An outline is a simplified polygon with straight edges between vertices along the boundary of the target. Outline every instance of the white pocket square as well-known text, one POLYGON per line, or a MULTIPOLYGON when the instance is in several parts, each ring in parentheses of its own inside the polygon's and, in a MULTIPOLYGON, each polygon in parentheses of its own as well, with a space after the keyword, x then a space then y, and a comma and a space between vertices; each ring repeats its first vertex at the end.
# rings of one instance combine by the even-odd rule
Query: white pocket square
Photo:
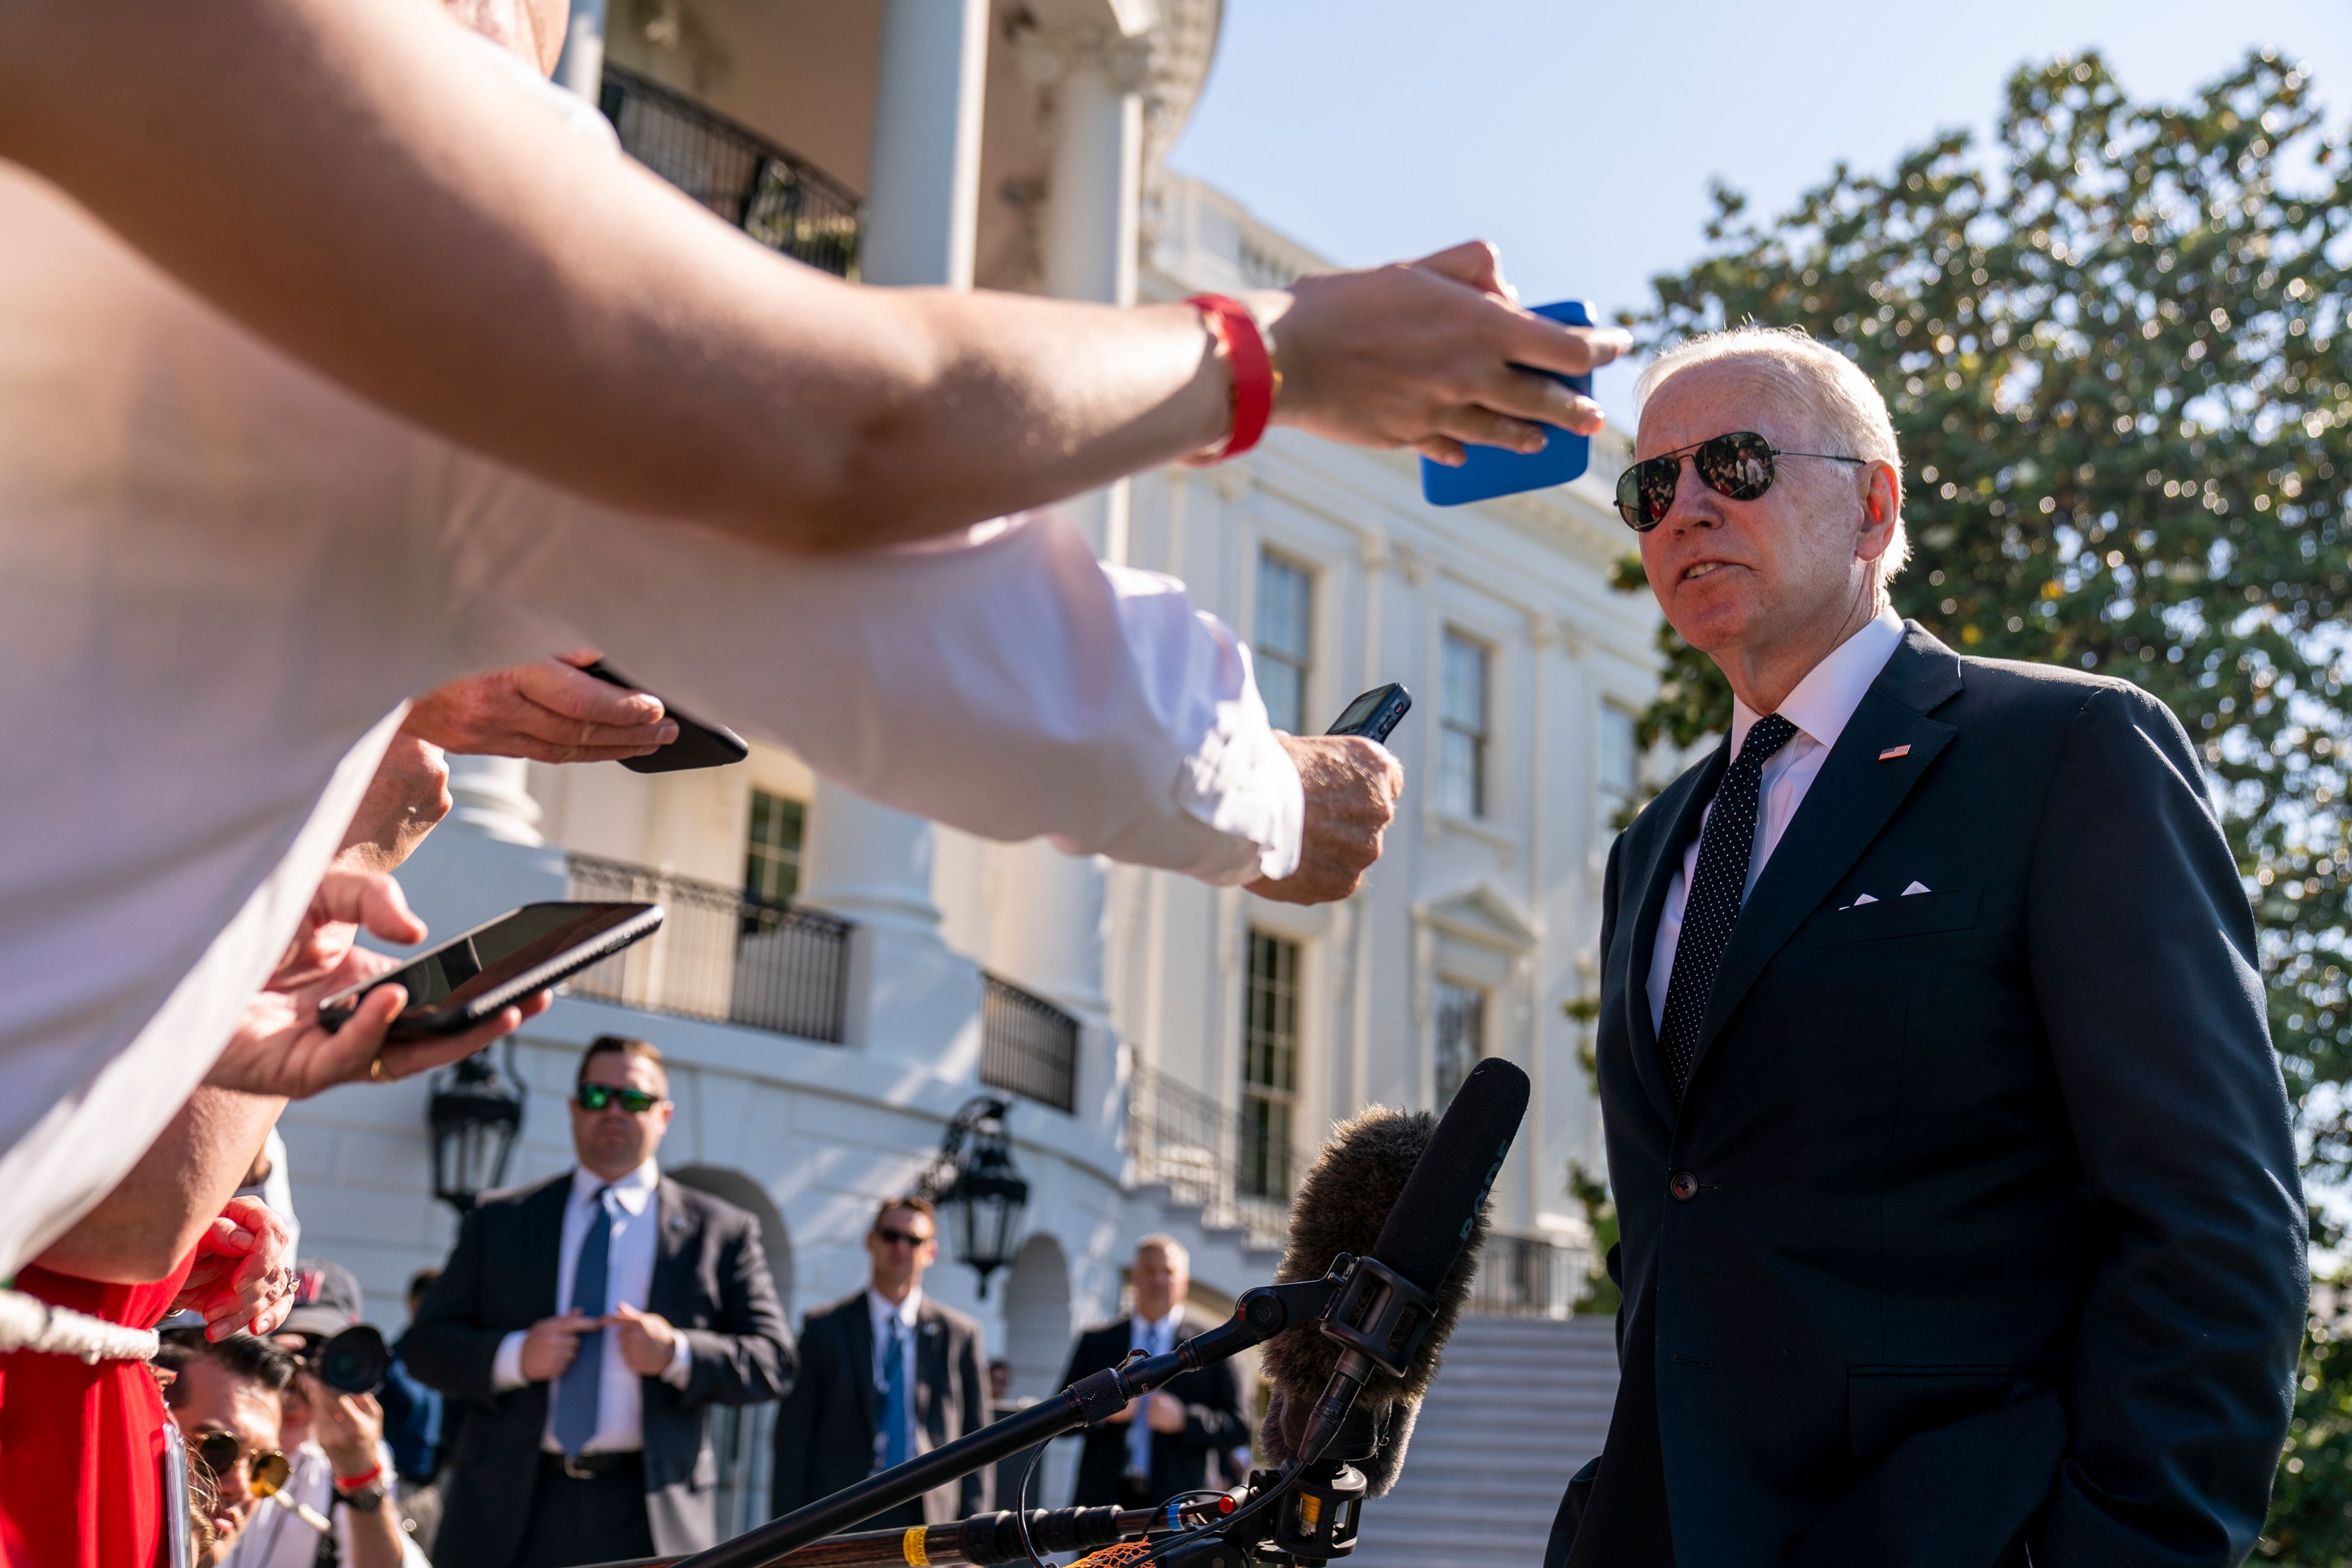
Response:
POLYGON ((1916 880, 1912 880, 1903 890, 1902 896, 1927 893, 1931 890, 1924 884, 1916 880))
POLYGON ((1880 901, 1873 895, 1864 893, 1858 895, 1853 905, 1846 907, 1853 908, 1880 901))

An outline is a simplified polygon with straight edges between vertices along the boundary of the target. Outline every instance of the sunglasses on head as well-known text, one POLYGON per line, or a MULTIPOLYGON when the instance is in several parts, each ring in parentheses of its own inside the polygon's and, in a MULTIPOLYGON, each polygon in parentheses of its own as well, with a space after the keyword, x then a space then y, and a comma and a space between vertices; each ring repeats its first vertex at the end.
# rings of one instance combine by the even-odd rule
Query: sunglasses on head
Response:
POLYGON ((1774 458, 1798 456, 1865 466, 1868 460, 1846 456, 1778 450, 1760 434, 1744 431, 1729 433, 1633 464, 1621 474, 1616 491, 1617 507, 1625 522, 1638 531, 1650 531, 1669 513, 1678 487, 1682 459, 1687 456, 1701 480, 1718 494, 1736 500, 1751 500, 1768 493, 1775 479, 1774 458))
POLYGON ((199 1435, 188 1447, 211 1477, 217 1479, 231 1473, 242 1457, 247 1467, 248 1489, 260 1498, 271 1496, 283 1487, 290 1475, 290 1463, 283 1453, 276 1450, 257 1450, 247 1453, 235 1435, 218 1429, 199 1435))
POLYGON ((578 1087, 574 1099, 580 1108, 590 1112, 601 1112, 617 1101, 629 1113, 644 1113, 663 1103, 663 1097, 642 1090, 595 1084, 584 1084, 578 1087))
POLYGON ((877 1226, 873 1234, 886 1245, 902 1245, 913 1247, 919 1247, 929 1243, 931 1237, 885 1226, 877 1226))

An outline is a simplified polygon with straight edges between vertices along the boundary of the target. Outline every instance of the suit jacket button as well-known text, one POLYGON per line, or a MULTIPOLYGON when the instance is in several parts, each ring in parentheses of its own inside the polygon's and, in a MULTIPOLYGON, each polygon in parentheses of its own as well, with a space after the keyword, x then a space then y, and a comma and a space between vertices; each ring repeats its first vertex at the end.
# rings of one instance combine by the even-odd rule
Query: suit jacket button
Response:
POLYGON ((1694 1174, 1686 1171, 1676 1171, 1670 1176, 1669 1190, 1675 1199, 1681 1202, 1688 1202, 1696 1196, 1699 1190, 1699 1182, 1694 1174))

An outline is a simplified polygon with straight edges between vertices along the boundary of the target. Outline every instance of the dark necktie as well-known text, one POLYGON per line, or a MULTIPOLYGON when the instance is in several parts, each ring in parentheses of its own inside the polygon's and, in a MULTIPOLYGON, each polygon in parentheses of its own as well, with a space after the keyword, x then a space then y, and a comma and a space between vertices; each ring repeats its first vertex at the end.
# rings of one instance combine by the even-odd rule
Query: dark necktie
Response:
MULTIPOLYGON (((599 1422, 603 1329, 580 1335, 573 1358, 558 1381, 555 1391, 553 1428, 556 1440, 567 1456, 577 1456, 596 1432, 599 1422)), ((593 1213, 579 1250, 574 1274, 572 1307, 584 1315, 600 1319, 605 1312, 614 1199, 609 1184, 594 1194, 593 1213)))
POLYGON ((1706 1006, 1744 898, 1759 811, 1761 773, 1766 763, 1799 731, 1794 724, 1776 713, 1758 719, 1726 773, 1707 814, 1672 967, 1661 1029, 1660 1052, 1674 1099, 1680 1104, 1695 1057, 1706 1006))

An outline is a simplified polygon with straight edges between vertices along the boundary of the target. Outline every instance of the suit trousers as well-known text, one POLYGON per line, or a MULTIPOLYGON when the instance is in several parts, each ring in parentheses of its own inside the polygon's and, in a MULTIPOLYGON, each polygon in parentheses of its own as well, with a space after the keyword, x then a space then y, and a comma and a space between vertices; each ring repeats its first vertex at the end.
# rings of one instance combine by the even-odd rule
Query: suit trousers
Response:
POLYGON ((641 1458, 634 1454, 607 1472, 578 1479, 565 1472, 562 1456, 541 1454, 528 1522, 514 1568, 574 1568, 578 1564, 622 1561, 656 1555, 646 1504, 646 1479, 641 1458))

